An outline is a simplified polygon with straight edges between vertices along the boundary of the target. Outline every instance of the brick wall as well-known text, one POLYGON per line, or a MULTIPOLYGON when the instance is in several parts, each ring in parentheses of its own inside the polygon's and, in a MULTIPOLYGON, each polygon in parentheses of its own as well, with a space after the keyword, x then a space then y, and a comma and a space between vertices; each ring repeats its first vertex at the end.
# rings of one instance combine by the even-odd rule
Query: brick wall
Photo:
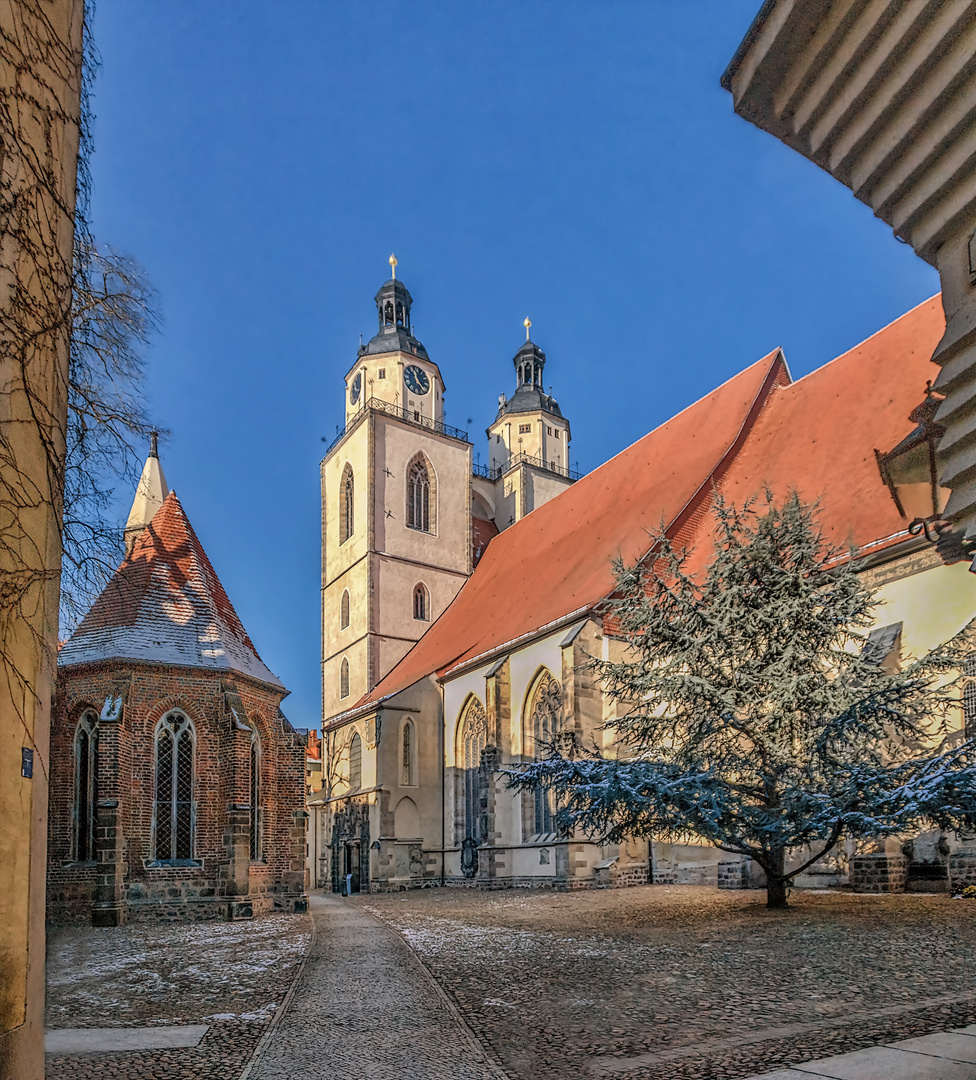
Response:
POLYGON ((84 918, 107 924, 133 919, 222 918, 234 913, 232 905, 241 900, 240 916, 267 910, 303 910, 305 827, 304 796, 305 748, 302 738, 280 716, 281 691, 249 679, 201 669, 114 662, 61 669, 52 734, 48 869, 48 917, 55 922, 84 918), (153 858, 154 738, 157 721, 176 708, 192 720, 196 736, 194 796, 195 808, 194 865, 155 864, 153 858), (125 700, 119 720, 99 720, 96 851, 93 862, 75 862, 74 842, 75 780, 74 743, 77 723, 86 709, 101 713, 107 697, 125 700), (250 722, 260 737, 262 859, 250 864, 250 722))

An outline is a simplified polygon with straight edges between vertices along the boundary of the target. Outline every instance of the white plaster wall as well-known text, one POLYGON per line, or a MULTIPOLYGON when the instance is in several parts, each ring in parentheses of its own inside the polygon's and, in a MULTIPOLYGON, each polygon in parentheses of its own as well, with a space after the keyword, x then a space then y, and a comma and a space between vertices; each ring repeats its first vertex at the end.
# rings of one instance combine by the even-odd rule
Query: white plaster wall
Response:
POLYGON ((902 642, 903 656, 921 657, 956 634, 971 620, 976 617, 976 574, 969 572, 968 563, 959 563, 947 566, 940 565, 921 573, 883 584, 876 592, 880 604, 875 616, 877 627, 903 621, 902 642))
POLYGON ((519 877, 529 876, 543 878, 556 876, 556 845, 543 845, 521 846, 511 848, 507 854, 512 866, 512 876, 519 877), (548 864, 540 864, 540 853, 543 849, 548 852, 549 858, 548 864))

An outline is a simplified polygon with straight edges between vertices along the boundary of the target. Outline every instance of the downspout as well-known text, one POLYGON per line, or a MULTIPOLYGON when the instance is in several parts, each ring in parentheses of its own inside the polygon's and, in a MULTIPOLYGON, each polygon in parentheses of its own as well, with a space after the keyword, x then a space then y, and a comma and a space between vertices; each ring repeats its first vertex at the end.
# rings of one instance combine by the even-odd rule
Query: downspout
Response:
POLYGON ((444 689, 441 685, 440 690, 439 709, 440 713, 439 722, 439 736, 441 744, 441 887, 445 887, 446 883, 445 853, 446 837, 445 821, 446 807, 446 747, 444 715, 444 689))

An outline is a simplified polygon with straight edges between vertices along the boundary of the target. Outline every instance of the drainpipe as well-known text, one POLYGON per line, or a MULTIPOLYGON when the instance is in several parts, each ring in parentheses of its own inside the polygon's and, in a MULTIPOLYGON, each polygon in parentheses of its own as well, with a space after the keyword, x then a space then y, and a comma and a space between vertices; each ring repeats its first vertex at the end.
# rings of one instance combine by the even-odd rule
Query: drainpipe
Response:
POLYGON ((446 747, 443 699, 444 695, 444 687, 440 686, 440 698, 439 737, 441 744, 441 849, 441 887, 446 886, 445 855, 446 838, 445 821, 446 807, 445 803, 446 787, 446 747))

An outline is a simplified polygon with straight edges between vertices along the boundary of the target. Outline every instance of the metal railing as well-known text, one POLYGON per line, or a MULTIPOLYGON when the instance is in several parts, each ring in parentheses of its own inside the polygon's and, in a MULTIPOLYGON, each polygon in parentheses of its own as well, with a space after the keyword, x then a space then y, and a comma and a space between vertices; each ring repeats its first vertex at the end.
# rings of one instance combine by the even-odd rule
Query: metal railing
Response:
POLYGON ((582 479, 582 473, 568 468, 551 461, 547 462, 540 458, 523 453, 512 455, 506 465, 493 467, 477 465, 472 466, 472 474, 493 481, 499 479, 503 474, 521 464, 528 464, 541 470, 574 480, 582 479))
POLYGON ((370 410, 380 412, 413 425, 424 428, 463 442, 468 442, 467 432, 422 415, 416 410, 402 407, 375 397, 371 397, 363 403, 362 407, 347 423, 326 448, 324 456, 328 456, 345 436, 357 427, 370 410))

